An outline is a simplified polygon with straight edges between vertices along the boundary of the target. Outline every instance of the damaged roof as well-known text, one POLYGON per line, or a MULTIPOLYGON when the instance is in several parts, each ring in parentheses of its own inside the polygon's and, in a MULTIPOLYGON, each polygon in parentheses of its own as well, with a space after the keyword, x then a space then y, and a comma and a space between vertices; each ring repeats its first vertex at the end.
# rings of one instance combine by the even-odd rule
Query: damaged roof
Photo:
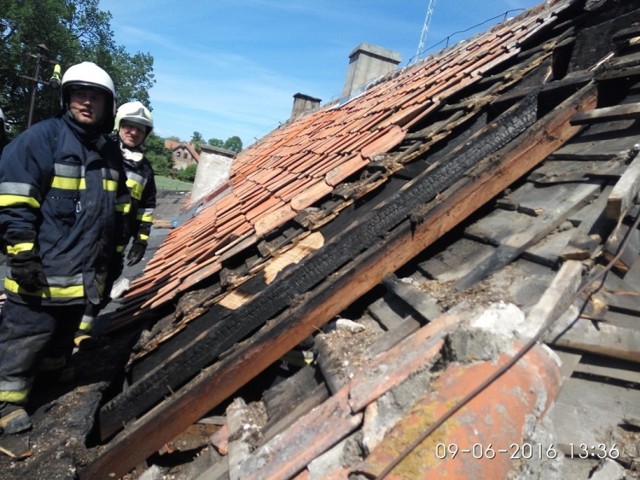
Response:
MULTIPOLYGON (((203 425, 216 407, 225 406, 225 414, 202 445, 197 467, 182 478, 435 478, 503 478, 532 470, 540 478, 588 478, 594 468, 621 468, 600 478, 621 478, 636 462, 640 344, 637 322, 640 276, 637 192, 640 188, 638 125, 640 85, 640 1, 559 0, 545 3, 482 34, 378 80, 358 97, 328 105, 287 123, 237 155, 226 191, 218 190, 189 211, 190 218, 169 234, 110 320, 113 338, 145 328, 127 361, 125 387, 92 390, 97 424, 79 429, 95 443, 74 460, 80 478, 117 478, 127 475, 159 450, 165 453, 194 425, 203 425), (311 350, 313 358, 280 383, 252 393, 259 398, 247 402, 237 393, 286 356, 311 350)), ((26 472, 51 464, 43 451, 24 461, 26 472)))

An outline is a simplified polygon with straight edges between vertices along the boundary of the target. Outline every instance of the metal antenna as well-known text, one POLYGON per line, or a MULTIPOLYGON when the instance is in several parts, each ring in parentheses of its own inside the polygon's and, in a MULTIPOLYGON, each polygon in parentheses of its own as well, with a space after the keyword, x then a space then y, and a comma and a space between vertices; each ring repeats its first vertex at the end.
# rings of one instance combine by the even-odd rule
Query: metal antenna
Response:
POLYGON ((416 58, 420 58, 419 57, 423 51, 428 33, 429 27, 435 6, 436 0, 429 0, 427 11, 421 34, 420 40, 416 54, 416 58))

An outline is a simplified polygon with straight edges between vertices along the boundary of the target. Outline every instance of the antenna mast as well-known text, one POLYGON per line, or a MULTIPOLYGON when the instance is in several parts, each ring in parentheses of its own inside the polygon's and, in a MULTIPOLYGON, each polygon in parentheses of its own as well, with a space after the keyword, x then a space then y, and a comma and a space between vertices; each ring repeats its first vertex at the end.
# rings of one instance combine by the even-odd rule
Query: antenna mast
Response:
POLYGON ((435 6, 436 0, 429 0, 427 11, 421 34, 420 40, 416 54, 416 58, 420 58, 419 57, 423 51, 425 46, 425 42, 428 34, 429 27, 435 6))

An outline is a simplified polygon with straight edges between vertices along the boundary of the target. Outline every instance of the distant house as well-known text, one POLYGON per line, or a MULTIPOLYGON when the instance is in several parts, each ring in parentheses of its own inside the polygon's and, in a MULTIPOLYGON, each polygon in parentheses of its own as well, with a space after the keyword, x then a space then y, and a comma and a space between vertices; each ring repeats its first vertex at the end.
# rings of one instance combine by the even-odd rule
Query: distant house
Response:
POLYGON ((199 161, 199 155, 192 143, 183 142, 167 139, 164 147, 172 151, 172 156, 173 160, 172 167, 177 170, 182 170, 192 165, 197 165, 199 161))

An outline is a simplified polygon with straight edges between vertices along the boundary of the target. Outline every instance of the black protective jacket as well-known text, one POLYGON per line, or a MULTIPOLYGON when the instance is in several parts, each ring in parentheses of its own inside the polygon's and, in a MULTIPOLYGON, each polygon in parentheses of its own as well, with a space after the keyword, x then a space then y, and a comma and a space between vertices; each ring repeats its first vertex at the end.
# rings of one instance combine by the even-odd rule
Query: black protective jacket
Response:
POLYGON ((37 123, 17 137, 6 146, 0 158, 0 231, 5 244, 10 266, 12 256, 25 251, 32 251, 40 258, 47 278, 48 287, 34 292, 25 290, 11 277, 10 268, 5 279, 5 291, 14 301, 47 305, 78 304, 88 301, 97 304, 103 302, 112 282, 121 273, 122 255, 128 235, 125 222, 130 208, 130 201, 120 152, 117 144, 103 135, 87 132, 72 120, 67 112, 54 118, 37 123))

